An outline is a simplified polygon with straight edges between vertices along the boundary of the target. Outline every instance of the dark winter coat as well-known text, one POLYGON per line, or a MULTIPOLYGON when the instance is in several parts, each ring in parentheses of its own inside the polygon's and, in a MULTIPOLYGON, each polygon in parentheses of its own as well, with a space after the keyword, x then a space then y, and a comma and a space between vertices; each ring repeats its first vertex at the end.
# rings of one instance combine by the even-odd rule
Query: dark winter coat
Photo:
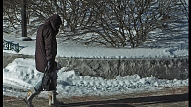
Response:
POLYGON ((46 20, 44 24, 40 25, 37 31, 36 40, 35 56, 35 60, 36 68, 38 71, 43 72, 45 71, 45 66, 46 68, 47 62, 48 60, 52 60, 54 62, 53 65, 53 71, 56 70, 56 66, 55 57, 56 57, 57 53, 57 45, 56 36, 59 30, 59 27, 62 23, 61 19, 58 14, 54 14, 54 15, 50 17, 46 20))

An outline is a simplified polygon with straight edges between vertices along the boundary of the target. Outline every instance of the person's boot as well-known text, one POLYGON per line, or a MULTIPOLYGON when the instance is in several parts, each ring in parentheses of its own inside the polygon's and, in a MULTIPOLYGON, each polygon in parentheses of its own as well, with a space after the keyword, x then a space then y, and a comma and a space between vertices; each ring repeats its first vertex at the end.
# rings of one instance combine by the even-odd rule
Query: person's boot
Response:
POLYGON ((49 106, 54 105, 63 105, 64 103, 60 101, 57 100, 56 95, 59 94, 55 91, 50 91, 48 92, 49 100, 49 106))
POLYGON ((28 92, 27 97, 26 99, 29 106, 30 107, 34 107, 34 105, 32 103, 33 98, 38 94, 40 93, 38 92, 36 92, 34 88, 28 92))

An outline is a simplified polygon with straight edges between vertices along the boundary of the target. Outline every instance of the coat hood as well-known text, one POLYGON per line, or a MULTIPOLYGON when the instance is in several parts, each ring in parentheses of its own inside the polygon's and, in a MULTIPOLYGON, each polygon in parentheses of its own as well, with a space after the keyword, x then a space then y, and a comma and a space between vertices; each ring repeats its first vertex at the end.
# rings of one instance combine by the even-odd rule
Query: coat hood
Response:
POLYGON ((55 31, 58 31, 59 28, 56 27, 62 24, 62 21, 59 15, 57 14, 55 14, 51 16, 46 20, 46 22, 50 22, 50 23, 52 27, 55 31))

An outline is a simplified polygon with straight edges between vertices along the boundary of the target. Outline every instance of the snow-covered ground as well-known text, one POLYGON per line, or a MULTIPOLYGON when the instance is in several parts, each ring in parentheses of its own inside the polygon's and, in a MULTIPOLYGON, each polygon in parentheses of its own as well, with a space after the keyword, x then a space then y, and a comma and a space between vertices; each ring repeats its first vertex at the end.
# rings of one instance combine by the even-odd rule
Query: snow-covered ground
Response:
MULTIPOLYGON (((93 47, 87 46, 72 42, 73 41, 67 42, 62 42, 62 40, 58 39, 58 51, 57 56, 62 57, 69 57, 88 58, 137 58, 164 58, 175 57, 188 56, 188 31, 184 33, 186 34, 178 35, 168 35, 158 38, 157 37, 158 34, 155 34, 157 39, 151 39, 151 40, 156 42, 148 42, 143 44, 144 47, 134 48, 135 49, 126 48, 122 48, 118 49, 114 48, 98 47, 93 47)), ((19 43, 19 45, 23 47, 19 52, 19 53, 14 52, 16 51, 4 50, 2 51, 15 54, 18 54, 34 55, 35 49, 35 35, 31 37, 34 40, 30 41, 22 41, 22 38, 12 36, 8 34, 4 34, 2 38, 8 41, 13 41, 13 43, 19 43)))
MULTIPOLYGON (((68 68, 64 67, 58 71, 58 93, 60 98, 73 96, 94 95, 107 95, 114 94, 133 93, 143 91, 152 91, 160 89, 166 87, 173 87, 188 86, 188 79, 184 80, 180 80, 174 79, 175 80, 158 79, 154 77, 150 77, 142 78, 138 75, 131 75, 123 77, 118 76, 114 79, 107 80, 100 77, 80 76, 78 72, 72 70, 68 72, 64 71, 68 68)), ((58 56, 63 57, 70 57, 93 58, 120 58, 118 57, 125 58, 159 58, 178 57, 182 57, 188 56, 188 38, 184 38, 189 34, 184 34, 187 35, 183 37, 179 37, 179 40, 175 39, 169 40, 171 41, 168 45, 163 45, 164 41, 162 42, 157 42, 159 46, 165 46, 158 48, 150 48, 148 43, 146 47, 131 49, 119 49, 99 47, 89 47, 77 44, 71 42, 65 43, 58 43, 58 56)), ((11 63, 3 69, 3 95, 14 96, 25 96, 28 89, 33 86, 39 81, 41 80, 43 74, 37 71, 36 72, 34 59, 29 59, 17 58, 11 63)), ((19 43, 19 45, 25 47, 17 53, 11 50, 3 50, 3 52, 8 53, 19 54, 34 55, 35 47, 35 37, 36 36, 32 37, 33 41, 22 41, 21 38, 17 38, 13 36, 7 35, 9 34, 4 34, 2 38, 8 41, 12 41, 15 43, 19 43)), ((46 92, 42 92, 38 97, 47 97, 46 92)))
MULTIPOLYGON (((155 91, 159 89, 161 89, 165 87, 175 87, 188 86, 188 79, 184 80, 180 80, 174 79, 175 80, 158 79, 154 77, 150 77, 142 78, 141 79, 139 75, 133 75, 122 77, 119 76, 114 79, 104 79, 100 77, 82 76, 79 75, 79 73, 73 70, 66 72, 64 71, 68 68, 64 67, 58 71, 58 85, 57 90, 59 94, 58 97, 61 98, 65 98, 73 96, 94 95, 110 95, 114 94, 133 93, 144 91, 155 91)), ((37 82, 41 80, 43 74, 37 71, 36 72, 35 66, 34 59, 29 59, 17 58, 5 68, 3 70, 3 95, 14 96, 26 96, 26 92, 30 87, 34 86, 37 82)), ((47 94, 42 94, 46 92, 42 92, 39 96, 40 97, 47 97, 47 94)))
MULTIPOLYGON (((58 97, 82 96, 85 95, 108 95, 115 94, 132 93, 144 91, 153 91, 167 87, 175 87, 188 86, 188 79, 184 80, 179 80, 175 79, 173 80, 159 79, 154 77, 150 77, 142 78, 138 75, 131 75, 123 77, 118 76, 114 79, 104 79, 100 77, 80 76, 79 73, 73 70, 66 72, 67 67, 62 67, 58 72, 58 97)), ((165 33, 162 34, 157 31, 152 33, 150 37, 146 43, 142 44, 142 47, 132 49, 128 48, 123 48, 119 49, 102 47, 93 47, 81 45, 73 42, 63 42, 58 38, 58 52, 57 56, 62 57, 69 57, 92 58, 158 58, 181 57, 188 57, 188 24, 184 25, 186 26, 178 28, 181 32, 176 35, 165 35, 165 33)), ((41 80, 43 74, 37 71, 36 72, 34 59, 26 58, 17 58, 7 66, 8 67, 3 68, 3 95, 14 96, 25 96, 26 92, 29 88, 34 86, 37 82, 41 80)), ((34 55, 35 49, 35 35, 32 36, 33 41, 22 41, 20 37, 12 35, 14 33, 4 33, 2 38, 8 41, 13 41, 13 43, 19 43, 23 48, 17 53, 11 50, 3 50, 3 52, 17 54, 34 55)), ((38 97, 47 97, 46 92, 42 92, 38 97)))

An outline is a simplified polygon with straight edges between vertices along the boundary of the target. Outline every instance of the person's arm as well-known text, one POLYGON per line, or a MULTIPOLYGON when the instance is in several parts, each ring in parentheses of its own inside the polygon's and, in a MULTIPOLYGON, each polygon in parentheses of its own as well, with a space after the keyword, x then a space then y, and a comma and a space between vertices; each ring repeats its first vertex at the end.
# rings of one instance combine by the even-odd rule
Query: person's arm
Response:
POLYGON ((44 37, 44 39, 45 45, 44 43, 45 48, 46 60, 48 61, 52 59, 52 34, 51 33, 47 28, 46 32, 47 32, 44 37))
POLYGON ((53 65, 52 60, 52 36, 51 32, 47 29, 45 30, 46 32, 44 37, 44 41, 45 45, 44 43, 45 49, 46 58, 47 62, 47 65, 45 69, 45 70, 49 70, 50 71, 52 67, 52 63, 53 65))

